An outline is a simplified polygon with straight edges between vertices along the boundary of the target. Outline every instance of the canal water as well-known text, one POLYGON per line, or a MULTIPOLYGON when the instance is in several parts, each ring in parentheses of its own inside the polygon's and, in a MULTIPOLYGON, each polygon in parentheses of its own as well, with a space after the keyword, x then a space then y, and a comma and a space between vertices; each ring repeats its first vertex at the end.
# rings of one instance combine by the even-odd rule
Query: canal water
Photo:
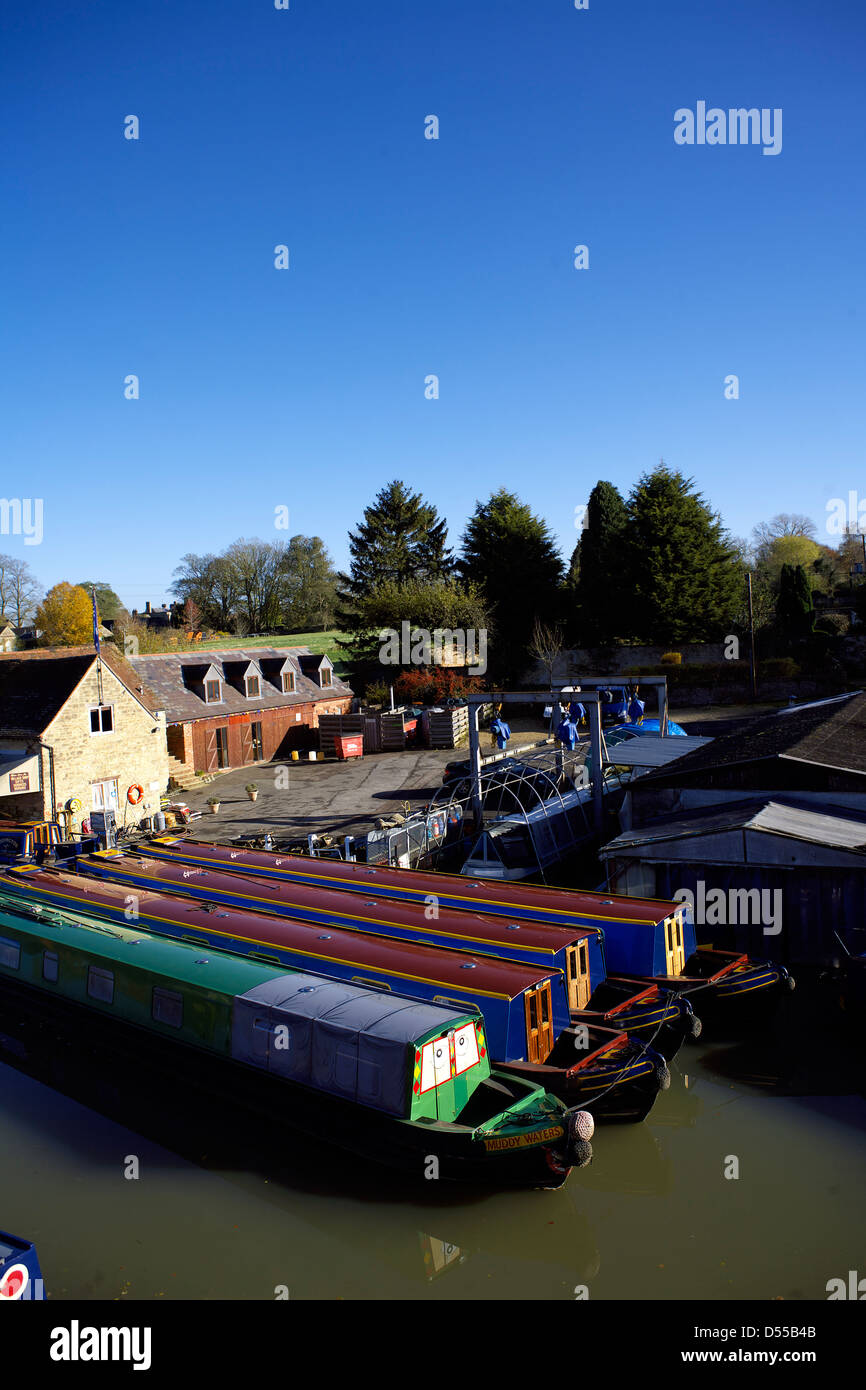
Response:
POLYGON ((710 1039, 686 1046, 671 1065, 672 1083, 642 1125, 597 1128, 593 1164, 556 1192, 465 1194, 429 1181, 420 1187, 271 1125, 234 1101, 222 1103, 170 1078, 77 1056, 74 1037, 49 1069, 28 1059, 28 1033, 4 1012, 0 1023, 0 1226, 36 1242, 50 1299, 370 1299, 824 1299, 828 1280, 866 1269, 864 1177, 866 1170, 866 1105, 862 1092, 862 1057, 841 1031, 834 987, 808 982, 783 1007, 771 1031, 744 1041, 710 1039))

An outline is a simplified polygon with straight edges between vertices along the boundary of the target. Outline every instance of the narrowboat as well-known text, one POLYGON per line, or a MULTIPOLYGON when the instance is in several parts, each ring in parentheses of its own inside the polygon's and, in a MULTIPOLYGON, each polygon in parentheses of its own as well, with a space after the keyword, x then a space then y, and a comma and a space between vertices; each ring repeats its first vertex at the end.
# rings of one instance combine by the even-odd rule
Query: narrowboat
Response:
POLYGON ((535 885, 494 883, 417 870, 397 870, 248 850, 175 837, 159 837, 148 844, 148 856, 171 858, 192 865, 218 865, 237 873, 257 873, 285 881, 316 881, 360 893, 374 885, 377 895, 418 902, 435 893, 440 906, 568 926, 595 925, 604 931, 608 977, 627 985, 659 985, 679 992, 694 1002, 702 1020, 712 1011, 716 1023, 753 1011, 766 1012, 781 994, 794 988, 794 980, 781 964, 698 946, 694 927, 684 903, 535 885))
POLYGON ((0 1298, 12 1301, 23 1300, 43 1301, 45 1297, 42 1277, 36 1250, 33 1243, 0 1230, 0 1298))
POLYGON ((689 1001, 657 985, 643 987, 606 982, 603 933, 598 927, 557 927, 443 908, 428 899, 425 905, 345 892, 311 883, 290 883, 196 867, 109 850, 78 858, 75 871, 101 879, 317 924, 335 925, 396 939, 468 950, 562 971, 566 979, 570 1022, 616 1028, 649 1044, 669 1060, 685 1038, 697 1036, 701 1028, 689 1001))
POLYGON ((70 1009, 219 1057, 227 1064, 265 1074, 274 1081, 273 1106, 286 1108, 286 1118, 311 1135, 415 1175, 509 1187, 561 1187, 571 1168, 590 1162, 591 1116, 572 1110, 524 1077, 491 1070, 483 1022, 477 1015, 242 958, 223 951, 165 939, 135 927, 108 924, 73 911, 4 904, 0 910, 0 979, 26 992, 35 991, 70 1009))
POLYGON ((55 906, 89 914, 101 920, 124 925, 133 917, 146 931, 235 952, 272 964, 310 971, 351 984, 359 984, 474 1013, 484 1020, 489 1049, 496 1065, 508 1063, 514 1073, 525 1075, 568 1103, 574 1095, 598 1118, 620 1121, 644 1119, 660 1089, 670 1084, 669 1072, 662 1055, 621 1031, 571 1024, 564 974, 559 970, 452 949, 388 939, 327 924, 328 928, 145 890, 130 891, 129 885, 100 881, 57 869, 11 867, 0 879, 0 905, 15 901, 35 914, 55 906))

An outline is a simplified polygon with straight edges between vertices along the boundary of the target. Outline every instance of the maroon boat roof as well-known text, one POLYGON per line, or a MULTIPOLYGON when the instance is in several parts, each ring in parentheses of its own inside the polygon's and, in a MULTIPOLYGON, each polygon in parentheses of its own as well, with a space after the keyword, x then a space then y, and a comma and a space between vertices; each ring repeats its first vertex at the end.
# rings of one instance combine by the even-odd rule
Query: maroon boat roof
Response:
POLYGON ((684 903, 585 890, 508 882, 501 883, 429 871, 372 866, 345 861, 246 849, 184 837, 160 837, 159 843, 170 851, 175 838, 182 853, 193 854, 215 865, 231 858, 232 864, 272 870, 282 867, 320 882, 327 880, 335 887, 346 880, 371 884, 384 883, 425 894, 438 893, 461 897, 472 902, 483 914, 485 902, 500 908, 509 908, 519 915, 521 905, 560 916, 565 913, 599 918, 658 923, 683 909, 684 903))
POLYGON ((290 908, 295 905, 320 912, 337 926, 345 918, 369 920, 371 924, 393 924, 421 934, 456 937, 461 941, 470 939, 490 945, 535 950, 550 955, 597 934, 597 928, 539 923, 515 914, 514 925, 503 918, 439 906, 436 918, 428 918, 423 904, 384 897, 365 896, 318 883, 301 883, 219 870, 218 866, 190 867, 179 861, 157 860, 105 850, 89 857, 103 867, 153 880, 155 891, 183 891, 183 883, 193 881, 201 888, 248 898, 250 910, 267 911, 272 902, 290 908), (519 936, 511 928, 519 924, 519 936))
MULTIPOLYGON (((428 983, 448 985, 466 991, 511 999, 560 973, 557 969, 541 970, 523 962, 500 961, 490 956, 439 946, 426 946, 328 926, 326 941, 322 939, 323 924, 309 924, 231 908, 209 909, 198 901, 147 890, 135 892, 139 916, 161 921, 181 932, 198 930, 254 943, 303 952, 308 959, 331 960, 428 983)), ((37 869, 11 868, 7 873, 7 881, 21 885, 34 900, 48 894, 98 914, 101 908, 127 909, 130 892, 129 885, 108 883, 54 868, 37 869)))

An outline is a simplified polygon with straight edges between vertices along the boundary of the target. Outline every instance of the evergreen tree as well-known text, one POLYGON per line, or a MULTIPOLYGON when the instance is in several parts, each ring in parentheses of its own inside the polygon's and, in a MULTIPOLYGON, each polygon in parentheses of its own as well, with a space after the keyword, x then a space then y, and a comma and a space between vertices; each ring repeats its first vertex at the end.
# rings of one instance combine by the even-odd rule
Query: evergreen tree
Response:
POLYGON ((662 464, 639 480, 629 497, 625 568, 633 616, 632 627, 640 641, 656 644, 711 640, 725 634, 741 605, 741 564, 717 513, 713 513, 688 478, 662 464))
POLYGON ((815 618, 811 586, 806 571, 802 565, 784 564, 781 570, 779 592, 776 608, 776 628, 779 636, 787 643, 797 643, 809 637, 814 630, 815 618))
POLYGON ((562 599, 563 563, 546 523, 514 494, 502 488, 485 503, 478 503, 462 538, 462 554, 457 566, 463 579, 482 588, 491 607, 497 636, 490 653, 491 670, 497 679, 519 680, 527 669, 529 648, 536 619, 549 623, 559 619, 562 599))
POLYGON ((403 583, 411 579, 434 579, 446 577, 453 569, 453 557, 446 545, 447 523, 439 517, 433 506, 395 480, 379 492, 373 504, 365 509, 363 522, 349 536, 351 562, 349 574, 340 576, 344 596, 348 601, 371 594, 381 582, 403 583))
POLYGON ((625 538, 628 521, 628 512, 624 501, 617 489, 609 482, 599 481, 590 494, 585 525, 578 543, 574 625, 582 646, 596 646, 627 635, 626 604, 628 583, 625 567, 625 538))

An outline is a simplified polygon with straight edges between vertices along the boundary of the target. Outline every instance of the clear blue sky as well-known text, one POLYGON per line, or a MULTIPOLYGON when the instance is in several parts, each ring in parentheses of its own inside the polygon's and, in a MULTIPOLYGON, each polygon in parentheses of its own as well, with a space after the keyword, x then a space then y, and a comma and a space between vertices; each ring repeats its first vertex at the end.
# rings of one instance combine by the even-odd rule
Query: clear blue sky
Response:
POLYGON ((129 606, 162 600, 183 552, 218 550, 240 535, 274 537, 274 507, 290 506, 290 532, 322 535, 338 565, 346 562, 346 533, 384 482, 398 476, 422 491, 447 518, 454 544, 476 501, 504 484, 546 518, 568 556, 575 541, 574 511, 600 477, 627 489, 660 458, 694 477, 735 535, 780 511, 807 512, 823 527, 828 498, 866 489, 863 449, 864 286, 863 91, 866 9, 861 0, 594 1, 582 12, 569 0, 295 0, 282 12, 269 0, 92 0, 84 6, 7 0, 2 51, 3 129, 1 495, 44 498, 43 544, 0 534, 0 550, 26 556, 44 585, 90 577, 110 582, 129 606), (674 110, 697 104, 783 109, 783 152, 765 157, 759 147, 675 145, 674 110), (590 270, 574 270, 572 247, 589 244, 590 270), (276 244, 290 246, 290 270, 273 269, 276 244), (424 399, 424 376, 440 376, 440 400, 424 399), (128 373, 140 376, 141 399, 123 399, 128 373), (724 399, 726 374, 740 376, 740 400, 724 399), (140 140, 123 139, 126 115, 140 117, 140 140), (440 140, 424 140, 426 115, 440 117, 440 140))

